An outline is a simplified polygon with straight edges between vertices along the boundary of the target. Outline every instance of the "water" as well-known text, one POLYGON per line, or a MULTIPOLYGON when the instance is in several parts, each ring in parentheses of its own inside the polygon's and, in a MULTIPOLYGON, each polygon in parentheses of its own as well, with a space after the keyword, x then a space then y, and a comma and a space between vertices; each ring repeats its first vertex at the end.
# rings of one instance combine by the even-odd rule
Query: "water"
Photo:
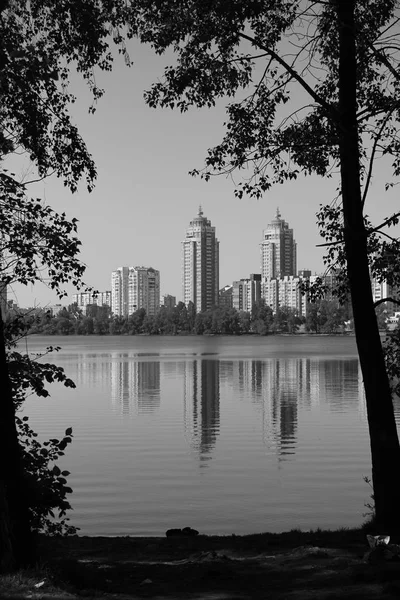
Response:
POLYGON ((30 352, 50 345, 61 345, 63 350, 44 359, 61 365, 78 386, 75 391, 56 384, 50 386, 51 398, 29 398, 24 409, 40 438, 61 437, 67 427, 73 427, 74 440, 60 466, 70 471, 69 484, 73 488, 71 522, 81 528, 81 535, 163 535, 168 528, 190 526, 206 534, 241 534, 265 531, 281 532, 296 527, 303 529, 357 526, 363 521, 364 503, 369 501, 370 490, 362 477, 370 475, 370 455, 365 403, 354 338, 328 337, 48 337, 32 336, 27 342, 30 352))

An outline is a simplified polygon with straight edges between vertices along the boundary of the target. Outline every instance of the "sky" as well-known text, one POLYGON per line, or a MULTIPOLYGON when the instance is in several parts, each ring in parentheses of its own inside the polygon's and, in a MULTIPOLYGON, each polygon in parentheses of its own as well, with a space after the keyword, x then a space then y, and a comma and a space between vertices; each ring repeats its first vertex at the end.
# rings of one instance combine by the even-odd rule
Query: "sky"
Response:
MULTIPOLYGON (((207 149, 222 140, 226 101, 222 101, 213 109, 193 109, 185 114, 167 109, 151 109, 144 103, 143 92, 162 75, 163 69, 169 62, 165 56, 156 56, 151 48, 132 41, 128 47, 133 66, 128 69, 120 56, 116 56, 112 73, 97 73, 97 84, 105 89, 105 95, 98 103, 95 115, 89 114, 90 94, 76 74, 71 77, 71 89, 79 98, 70 111, 97 165, 98 177, 95 190, 89 194, 83 183, 76 194, 71 194, 55 176, 28 187, 30 195, 41 198, 57 211, 79 219, 78 236, 82 242, 81 259, 87 266, 84 281, 99 291, 111 290, 111 272, 121 266, 141 266, 152 267, 160 271, 161 294, 171 294, 181 300, 181 244, 190 221, 197 213, 200 205, 214 227, 220 243, 220 288, 260 270, 260 245, 263 230, 275 216, 277 207, 294 232, 297 248, 297 267, 319 273, 323 271, 322 249, 315 246, 323 241, 318 234, 315 214, 321 203, 329 203, 336 195, 337 179, 328 180, 313 176, 272 188, 261 200, 234 197, 234 181, 223 176, 205 182, 188 174, 189 170, 203 167, 207 149)), ((386 215, 399 210, 398 187, 384 193, 385 166, 378 164, 369 197, 367 211, 378 225, 386 215)), ((44 284, 30 286, 14 285, 7 295, 21 307, 44 306, 60 302, 44 284)), ((22 177, 29 178, 32 167, 26 162, 18 166, 22 177)), ((66 305, 72 302, 73 287, 68 286, 69 297, 60 300, 66 305)))

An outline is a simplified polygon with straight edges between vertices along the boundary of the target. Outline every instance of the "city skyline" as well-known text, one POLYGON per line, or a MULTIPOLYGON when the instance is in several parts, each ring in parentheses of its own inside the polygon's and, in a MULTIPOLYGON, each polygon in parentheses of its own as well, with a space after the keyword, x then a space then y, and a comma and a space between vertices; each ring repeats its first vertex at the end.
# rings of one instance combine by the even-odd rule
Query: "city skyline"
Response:
MULTIPOLYGON (((283 217, 278 206, 274 218, 268 223, 262 234, 262 240, 259 245, 261 258, 260 273, 252 273, 246 277, 235 280, 221 288, 219 284, 219 241, 216 237, 216 228, 204 214, 200 204, 197 216, 191 220, 186 232, 186 238, 182 241, 181 266, 182 295, 179 300, 174 295, 160 293, 160 272, 152 267, 119 267, 111 272, 111 290, 92 292, 74 293, 71 300, 85 312, 88 305, 108 305, 114 315, 126 317, 134 313, 137 309, 144 308, 147 314, 154 316, 161 306, 172 308, 181 300, 187 305, 192 301, 198 313, 218 305, 238 310, 251 311, 253 304, 262 298, 276 312, 281 305, 297 310, 300 316, 307 316, 307 296, 301 294, 300 281, 308 278, 312 283, 321 273, 313 275, 310 269, 297 269, 297 246, 294 236, 294 230, 283 217)), ((388 284, 371 279, 374 302, 393 295, 393 291, 388 284)), ((334 275, 327 275, 328 285, 333 285, 334 275)), ((388 303, 388 312, 394 312, 394 303, 388 303)), ((57 304, 50 307, 54 309, 61 305, 57 304)), ((329 293, 326 299, 333 299, 329 293)))
MULTIPOLYGON (((116 54, 113 73, 96 72, 96 84, 105 90, 105 94, 96 105, 96 113, 89 116, 90 96, 85 84, 76 74, 72 75, 70 90, 78 97, 71 109, 72 119, 81 132, 97 165, 98 178, 95 190, 90 195, 83 184, 73 196, 55 176, 28 186, 28 195, 42 199, 56 211, 78 220, 78 236, 82 243, 80 258, 88 266, 84 281, 100 290, 109 289, 109 274, 119 265, 129 263, 132 256, 136 264, 152 264, 162 273, 162 292, 181 298, 181 283, 180 262, 180 242, 183 238, 189 214, 195 214, 199 203, 218 228, 218 236, 225 250, 220 258, 220 286, 259 271, 259 244, 262 231, 277 206, 295 227, 298 250, 298 269, 308 268, 314 273, 323 272, 323 250, 315 246, 323 242, 318 233, 315 216, 320 204, 332 201, 337 195, 338 180, 335 172, 330 180, 316 176, 302 177, 269 190, 261 200, 234 197, 234 187, 241 179, 241 175, 213 177, 208 183, 187 174, 192 168, 202 168, 207 149, 220 142, 226 117, 224 100, 211 109, 193 109, 184 114, 166 109, 152 110, 144 104, 143 93, 159 77, 173 55, 156 56, 151 49, 132 40, 127 47, 134 60, 133 69, 127 69, 121 57, 116 54)), ((366 208, 373 224, 379 224, 398 207, 397 188, 385 190, 384 183, 391 180, 389 164, 383 160, 376 163, 366 208)), ((59 302, 57 296, 43 284, 34 286, 13 285, 8 297, 22 306, 46 305, 59 302)), ((27 156, 12 156, 4 166, 25 180, 38 178, 27 156)), ((76 289, 67 285, 68 303, 76 289)))
MULTIPOLYGON (((270 221, 262 232, 262 240, 259 245, 261 252, 261 274, 253 273, 248 277, 233 281, 232 285, 228 284, 225 288, 233 288, 233 306, 239 310, 251 310, 252 305, 261 297, 265 298, 268 304, 276 310, 279 305, 292 306, 299 309, 300 315, 305 311, 300 309, 303 303, 298 287, 298 279, 296 271, 297 261, 297 245, 294 239, 294 232, 277 207, 274 219, 270 221), (277 282, 272 282, 268 292, 266 283, 272 280, 283 279, 285 284, 279 291, 277 282), (276 293, 270 291, 276 283, 276 293)), ((181 267, 182 287, 180 300, 187 305, 192 301, 198 313, 220 304, 219 265, 219 241, 216 236, 216 228, 204 214, 201 204, 197 214, 190 222, 185 238, 182 242, 181 267)), ((102 292, 92 303, 101 304, 98 299, 106 294, 110 294, 110 302, 104 302, 111 307, 112 313, 118 316, 127 316, 139 308, 145 308, 145 303, 137 301, 133 302, 133 282, 130 275, 133 270, 149 270, 158 273, 158 296, 160 300, 160 273, 152 268, 136 267, 120 267, 111 273, 111 291, 102 292)), ((78 306, 85 308, 91 293, 73 294, 73 301, 78 301, 78 306)), ((156 304, 153 299, 152 307, 149 314, 155 314, 156 304)), ((173 297, 164 293, 163 297, 173 297)))

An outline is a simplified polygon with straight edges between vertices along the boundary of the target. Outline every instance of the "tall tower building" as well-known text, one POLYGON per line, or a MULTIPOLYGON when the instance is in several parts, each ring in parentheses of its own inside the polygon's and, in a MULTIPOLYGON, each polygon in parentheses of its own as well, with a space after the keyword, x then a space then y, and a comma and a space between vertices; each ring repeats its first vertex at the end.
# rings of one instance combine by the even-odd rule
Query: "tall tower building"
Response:
POLYGON ((128 289, 128 310, 130 314, 141 308, 145 309, 147 315, 155 315, 160 307, 160 272, 152 268, 140 267, 129 268, 128 289))
POLYGON ((112 272, 111 283, 111 309, 113 314, 117 316, 128 316, 128 289, 129 267, 119 267, 118 269, 112 272))
POLYGON ((191 221, 186 233, 186 237, 182 244, 182 290, 183 300, 186 305, 192 300, 198 312, 206 310, 218 304, 219 284, 219 242, 216 238, 216 232, 210 221, 204 216, 200 205, 198 215, 191 221))
POLYGON ((263 232, 263 239, 260 245, 261 255, 261 272, 262 278, 270 279, 281 278, 288 276, 296 276, 297 263, 297 246, 293 236, 293 229, 290 229, 288 224, 281 216, 279 209, 277 209, 276 216, 268 225, 263 232))
POLYGON ((151 315, 155 315, 160 306, 160 272, 150 267, 121 267, 112 273, 111 288, 111 308, 114 315, 123 316, 129 316, 137 310, 143 308, 146 310, 146 314, 151 315))

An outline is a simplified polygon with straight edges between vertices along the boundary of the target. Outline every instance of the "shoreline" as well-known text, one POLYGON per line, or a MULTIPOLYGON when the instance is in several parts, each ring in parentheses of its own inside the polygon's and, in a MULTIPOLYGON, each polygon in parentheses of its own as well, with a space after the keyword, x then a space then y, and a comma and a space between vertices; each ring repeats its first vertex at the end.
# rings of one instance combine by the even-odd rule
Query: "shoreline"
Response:
POLYGON ((379 559, 368 547, 366 536, 370 529, 365 526, 355 529, 302 531, 294 530, 282 533, 262 533, 249 535, 153 537, 105 537, 73 536, 66 538, 39 538, 42 569, 14 577, 0 576, 1 598, 73 600, 83 597, 93 599, 136 600, 140 598, 153 598, 159 600, 251 600, 332 600, 338 598, 346 600, 379 598, 383 600, 398 598, 400 593, 400 562, 379 559))

